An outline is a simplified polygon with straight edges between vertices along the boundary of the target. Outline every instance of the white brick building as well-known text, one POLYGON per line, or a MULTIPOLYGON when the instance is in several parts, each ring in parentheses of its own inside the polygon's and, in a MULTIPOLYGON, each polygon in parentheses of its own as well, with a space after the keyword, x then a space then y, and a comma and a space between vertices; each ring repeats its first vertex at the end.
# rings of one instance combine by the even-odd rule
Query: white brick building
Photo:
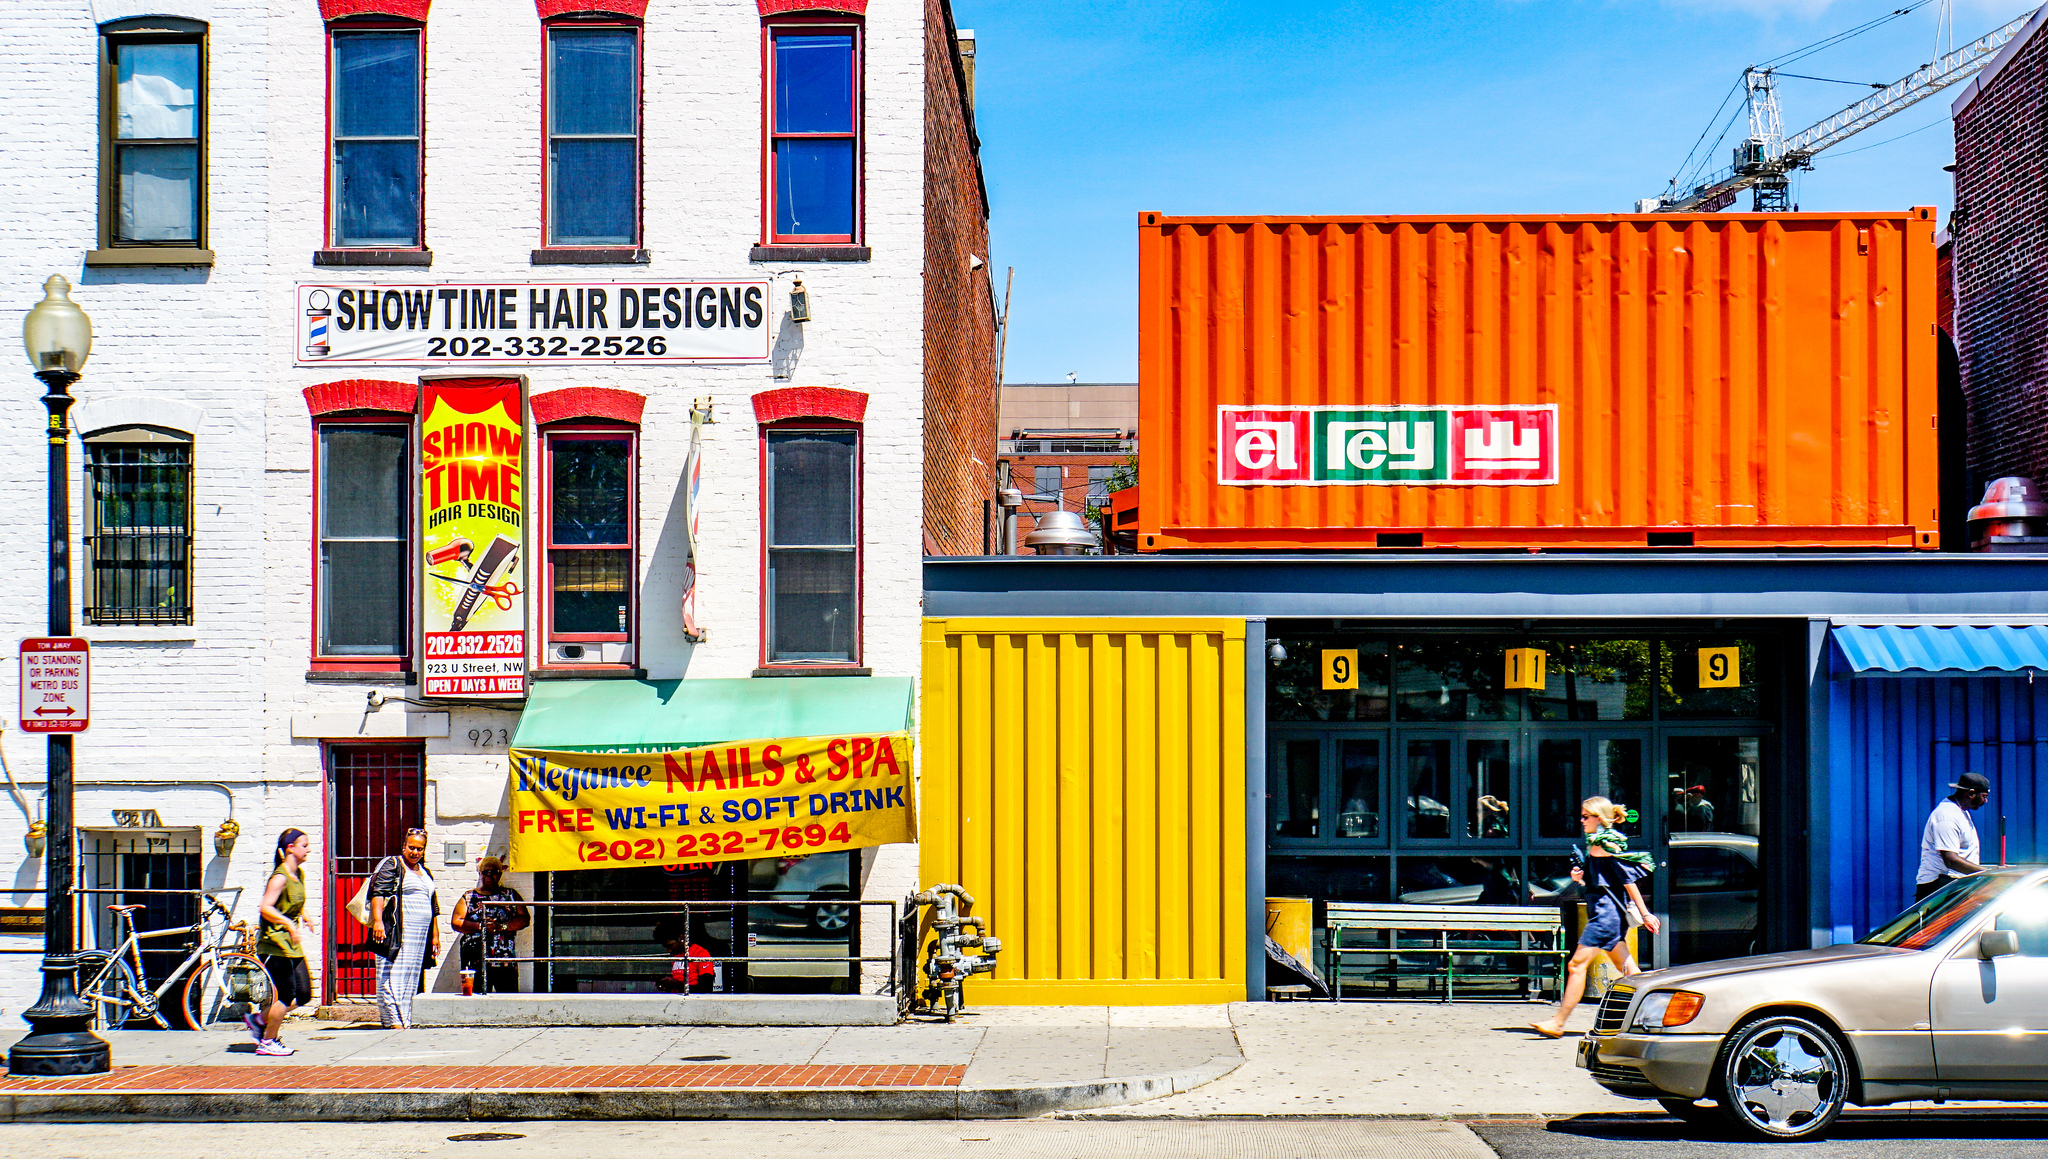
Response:
MULTIPOLYGON (((103 457, 101 485, 164 497, 189 455, 189 521, 150 522, 149 559, 109 598, 81 553, 78 633, 94 644, 94 726, 78 740, 78 825, 110 829, 112 809, 156 809, 163 834, 87 834, 124 852, 83 865, 81 879, 134 887, 144 872, 246 889, 238 914, 252 918, 278 830, 297 826, 315 835, 309 916, 329 934, 313 964, 322 1000, 359 998, 368 982, 326 873, 344 853, 344 889, 408 826, 426 827, 445 918, 484 852, 506 853, 506 751, 528 697, 426 696, 421 650, 443 579, 466 575, 472 556, 434 560, 422 495, 422 383, 457 376, 522 385, 524 533, 473 614, 525 632, 522 690, 687 703, 692 680, 740 680, 778 700, 829 681, 904 690, 915 676, 923 552, 930 255, 979 267, 987 235, 933 223, 932 117, 973 139, 949 13, 935 0, 37 0, 14 13, 0 144, 15 159, 16 195, 0 213, 7 318, 15 325, 49 272, 70 276, 98 335, 75 410, 75 457, 103 457), (709 410, 702 432, 693 642, 682 611, 691 573, 685 481, 694 406, 709 410), (764 482, 780 463, 782 526, 806 548, 770 550, 764 482), (505 328, 461 324, 486 287, 517 311, 505 328), (607 307, 573 322, 535 304, 561 290, 607 307), (387 327, 418 293, 446 323, 387 327), (243 834, 226 857, 212 840, 231 803, 243 834), (344 309, 376 287, 374 334, 344 309), (790 317, 798 277, 812 320, 790 317), (354 974, 328 961, 338 938, 354 974)), ((10 398, 5 452, 8 627, 16 637, 43 634, 41 406, 25 367, 10 398)), ((915 881, 915 846, 884 844, 858 854, 859 896, 899 899, 915 881)), ((653 867, 578 885, 513 874, 521 893, 661 900, 653 867)), ((742 898, 775 883, 776 862, 712 871, 667 897, 742 898)), ((556 931, 558 944, 659 954, 630 918, 556 931)), ((41 881, 20 840, 28 818, 1 802, 0 859, 23 888, 41 881)), ((18 1011, 34 992, 33 955, 0 958, 0 1007, 18 1011)), ((41 789, 42 747, 12 734, 7 755, 33 813, 41 789)), ((645 989, 641 966, 556 976, 561 990, 645 989)), ((753 943, 827 939, 809 910, 788 931, 756 926, 753 943)), ((78 534, 93 532, 82 467, 73 477, 78 534)), ((758 971, 757 988, 821 986, 783 972, 758 971)), ((589 744, 612 744, 610 711, 591 714, 589 744)), ((428 988, 457 986, 452 942, 428 988)), ((811 866, 802 888, 829 889, 835 875, 811 866)))

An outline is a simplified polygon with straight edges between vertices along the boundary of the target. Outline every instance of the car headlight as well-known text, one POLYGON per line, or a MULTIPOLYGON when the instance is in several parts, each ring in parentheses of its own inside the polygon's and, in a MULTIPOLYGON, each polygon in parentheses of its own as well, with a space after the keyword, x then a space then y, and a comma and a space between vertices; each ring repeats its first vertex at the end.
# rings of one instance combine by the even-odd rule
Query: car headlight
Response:
POLYGON ((1637 1029, 1651 1030, 1681 1026, 1691 1022, 1703 1008, 1704 996, 1698 993, 1686 991, 1657 991, 1645 996, 1637 1010, 1633 1025, 1637 1029))

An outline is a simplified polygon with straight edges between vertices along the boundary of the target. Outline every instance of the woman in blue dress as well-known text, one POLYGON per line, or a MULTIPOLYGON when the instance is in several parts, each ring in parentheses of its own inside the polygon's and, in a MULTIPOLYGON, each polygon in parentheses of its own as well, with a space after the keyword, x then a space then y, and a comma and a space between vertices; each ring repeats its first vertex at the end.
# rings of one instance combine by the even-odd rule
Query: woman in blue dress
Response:
POLYGON ((1584 995, 1589 969, 1595 957, 1605 953, 1624 978, 1642 972, 1626 946, 1625 936, 1632 923, 1628 911, 1632 908, 1643 928, 1654 936, 1661 926, 1635 883, 1654 870, 1654 861, 1648 854, 1627 852, 1627 838, 1614 827, 1627 817, 1627 810, 1601 796, 1584 800, 1579 819, 1587 837, 1584 867, 1571 870, 1571 879, 1585 887, 1589 918, 1567 967, 1567 978, 1559 1007, 1550 1019, 1530 1024, 1533 1030, 1547 1038, 1562 1038, 1567 1020, 1584 995))

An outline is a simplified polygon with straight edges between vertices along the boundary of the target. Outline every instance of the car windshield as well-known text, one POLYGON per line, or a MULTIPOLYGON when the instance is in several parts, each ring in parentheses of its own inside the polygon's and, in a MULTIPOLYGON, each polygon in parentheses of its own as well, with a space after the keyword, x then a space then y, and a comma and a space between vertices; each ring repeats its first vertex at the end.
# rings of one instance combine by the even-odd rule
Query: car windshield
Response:
POLYGON ((1956 926, 1972 917, 2011 884, 2016 874, 1980 874, 1959 879, 1923 899, 1862 940, 1861 944, 1889 946, 1918 950, 1932 945, 1956 926))

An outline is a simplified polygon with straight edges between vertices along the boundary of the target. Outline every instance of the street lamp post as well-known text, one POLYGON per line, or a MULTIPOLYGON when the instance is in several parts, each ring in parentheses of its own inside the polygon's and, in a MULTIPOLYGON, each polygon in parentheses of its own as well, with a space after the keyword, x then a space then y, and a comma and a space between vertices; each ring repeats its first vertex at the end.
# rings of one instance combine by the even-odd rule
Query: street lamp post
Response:
MULTIPOLYGON (((47 737, 47 816, 45 941, 40 998, 23 1015, 32 1030, 10 1048, 7 1067, 12 1076, 49 1077, 102 1073, 112 1069, 109 1044, 91 1032, 92 1010, 77 994, 72 890, 74 869, 72 736, 55 732, 47 737)), ((69 297, 70 284, 61 276, 53 276, 45 283, 46 297, 29 312, 23 326, 24 344, 37 376, 46 387, 49 487, 48 540, 48 635, 62 638, 71 635, 67 413, 74 401, 69 391, 91 351, 91 320, 69 297)))

